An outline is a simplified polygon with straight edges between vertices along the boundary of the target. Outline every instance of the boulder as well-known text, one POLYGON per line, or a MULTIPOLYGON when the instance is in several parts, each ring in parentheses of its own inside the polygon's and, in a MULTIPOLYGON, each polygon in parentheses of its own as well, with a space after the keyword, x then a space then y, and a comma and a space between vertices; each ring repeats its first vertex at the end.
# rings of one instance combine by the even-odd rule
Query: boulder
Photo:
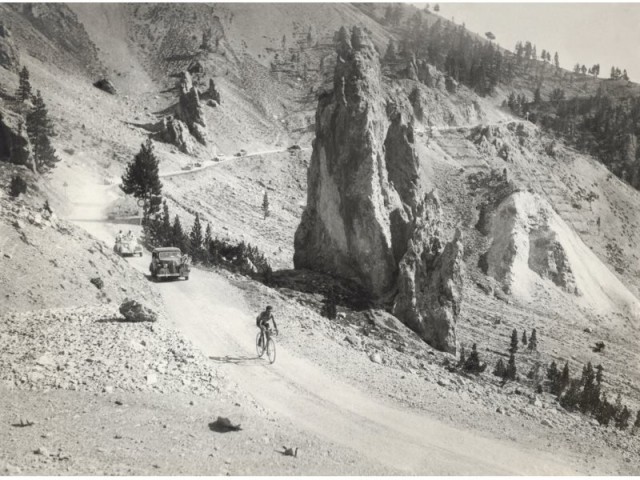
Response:
POLYGON ((369 358, 373 363, 382 364, 382 356, 377 352, 370 354, 369 358))
POLYGON ((153 322, 157 321, 157 315, 154 311, 134 300, 126 299, 120 306, 119 311, 124 317, 127 322, 153 322))
POLYGON ((97 81, 93 84, 93 86, 112 95, 116 95, 117 91, 116 91, 115 87, 111 81, 103 78, 97 81))
POLYGON ((361 346, 361 342, 360 338, 354 335, 349 335, 345 337, 345 340, 352 345, 356 347, 360 347, 361 346))

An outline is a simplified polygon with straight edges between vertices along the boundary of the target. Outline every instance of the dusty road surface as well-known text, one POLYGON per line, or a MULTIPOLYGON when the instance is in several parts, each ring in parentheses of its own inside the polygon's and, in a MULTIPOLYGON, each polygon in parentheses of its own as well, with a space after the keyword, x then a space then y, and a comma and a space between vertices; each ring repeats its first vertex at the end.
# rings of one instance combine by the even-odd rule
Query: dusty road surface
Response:
MULTIPOLYGON (((188 281, 181 280, 154 284, 163 297, 171 323, 213 360, 261 405, 289 419, 301 428, 360 453, 365 464, 378 464, 405 474, 441 475, 488 474, 561 475, 578 473, 559 458, 543 452, 526 450, 514 442, 485 437, 475 432, 454 428, 414 410, 401 410, 392 404, 373 399, 350 385, 328 375, 322 368, 279 347, 275 365, 255 356, 255 311, 250 310, 244 300, 242 292, 215 273, 194 269, 188 281)), ((102 222, 104 208, 113 196, 115 187, 107 187, 87 181, 73 189, 71 200, 76 206, 70 219, 110 245, 120 225, 102 222)), ((148 274, 149 256, 147 252, 143 257, 127 259, 133 266, 144 274, 148 274)), ((280 326, 281 334, 286 335, 286 323, 280 326)))

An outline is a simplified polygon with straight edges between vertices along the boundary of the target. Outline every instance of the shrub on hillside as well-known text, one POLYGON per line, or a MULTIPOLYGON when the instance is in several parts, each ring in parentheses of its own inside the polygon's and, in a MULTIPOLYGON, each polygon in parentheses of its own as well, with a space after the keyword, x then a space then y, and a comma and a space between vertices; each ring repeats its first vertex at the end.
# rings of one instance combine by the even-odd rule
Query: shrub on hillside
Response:
POLYGON ((17 198, 21 194, 25 193, 27 189, 27 184, 25 180, 19 175, 14 175, 11 179, 8 192, 10 196, 17 198))
POLYGON ((470 373, 477 375, 483 372, 486 368, 486 363, 481 363, 478 351, 477 350, 477 345, 474 343, 472 347, 472 350, 468 357, 465 361, 463 365, 463 370, 470 373))

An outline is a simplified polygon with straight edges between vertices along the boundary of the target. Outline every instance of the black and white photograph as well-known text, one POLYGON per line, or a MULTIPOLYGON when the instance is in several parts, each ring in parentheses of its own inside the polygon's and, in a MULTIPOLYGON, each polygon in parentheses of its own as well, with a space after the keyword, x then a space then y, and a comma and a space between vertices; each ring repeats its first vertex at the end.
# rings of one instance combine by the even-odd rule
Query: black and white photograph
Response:
POLYGON ((640 3, 381 3, 377 2, 195 3, 0 3, 0 476, 640 476, 640 3))

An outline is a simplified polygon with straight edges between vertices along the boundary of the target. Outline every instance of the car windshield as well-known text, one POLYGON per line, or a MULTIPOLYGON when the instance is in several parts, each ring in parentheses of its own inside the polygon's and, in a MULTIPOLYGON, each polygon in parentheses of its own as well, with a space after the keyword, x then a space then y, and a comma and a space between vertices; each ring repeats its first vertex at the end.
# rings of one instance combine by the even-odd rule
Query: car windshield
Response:
POLYGON ((166 252, 159 252, 159 258, 162 259, 177 259, 180 257, 180 253, 177 251, 170 251, 166 252))

